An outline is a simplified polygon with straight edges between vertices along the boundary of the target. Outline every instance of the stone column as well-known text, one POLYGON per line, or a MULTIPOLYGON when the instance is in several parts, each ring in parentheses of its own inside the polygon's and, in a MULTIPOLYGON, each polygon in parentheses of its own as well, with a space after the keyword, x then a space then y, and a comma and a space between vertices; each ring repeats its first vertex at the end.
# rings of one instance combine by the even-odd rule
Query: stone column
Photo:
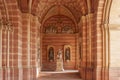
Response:
POLYGON ((82 17, 82 39, 81 44, 82 42, 82 49, 81 64, 83 65, 80 65, 81 69, 80 73, 81 71, 81 75, 82 79, 87 80, 92 80, 93 78, 93 56, 94 54, 92 52, 92 34, 91 36, 92 30, 91 29, 93 25, 92 26, 93 20, 92 22, 93 14, 91 13, 88 14, 82 17))
POLYGON ((79 60, 80 62, 79 57, 79 34, 77 32, 76 37, 76 69, 79 69, 79 60))
POLYGON ((36 68, 37 76, 38 78, 39 76, 39 74, 41 70, 41 51, 42 49, 40 47, 41 43, 39 42, 41 41, 40 36, 40 30, 41 24, 39 22, 38 17, 36 17, 36 21, 37 33, 37 37, 35 38, 37 38, 36 42, 38 43, 36 43, 37 49, 36 60, 36 64, 37 70, 36 68))
POLYGON ((81 20, 82 22, 81 21, 82 25, 81 28, 82 26, 81 30, 82 28, 81 32, 82 30, 82 36, 81 41, 82 45, 81 43, 82 47, 82 50, 81 48, 82 52, 81 55, 82 53, 81 58, 81 64, 83 65, 80 65, 80 70, 81 78, 84 80, 86 80, 86 65, 87 67, 86 62, 86 55, 87 51, 86 53, 87 49, 87 45, 86 40, 87 42, 87 36, 86 38, 87 34, 87 31, 86 33, 87 28, 86 25, 87 27, 86 22, 86 16, 82 16, 81 20))
MULTIPOLYGON (((87 18, 87 67, 90 70, 91 69, 91 62, 92 62, 92 52, 91 51, 93 51, 91 50, 91 28, 93 25, 92 25, 92 19, 93 17, 92 16, 94 15, 91 13, 91 3, 90 0, 87 0, 87 5, 88 5, 88 14, 86 15, 86 18, 87 18)), ((88 71, 89 72, 89 71, 88 71)), ((89 74, 89 73, 88 74, 89 74)))
POLYGON ((1 78, 3 77, 2 72, 2 20, 0 20, 0 80, 4 80, 1 78))
POLYGON ((109 43, 110 43, 109 38, 109 25, 107 24, 103 24, 101 25, 103 37, 102 41, 103 39, 103 47, 102 45, 103 49, 103 53, 102 58, 103 56, 102 63, 102 77, 101 75, 102 79, 103 80, 109 80, 109 62, 110 64, 109 60, 110 62, 109 57, 110 57, 109 46, 110 48, 109 43))
POLYGON ((7 72, 8 80, 10 80, 10 67, 11 69, 10 64, 10 35, 12 28, 10 27, 12 27, 9 21, 7 25, 6 24, 7 30, 7 72))
POLYGON ((2 66, 2 20, 0 20, 0 69, 2 66))

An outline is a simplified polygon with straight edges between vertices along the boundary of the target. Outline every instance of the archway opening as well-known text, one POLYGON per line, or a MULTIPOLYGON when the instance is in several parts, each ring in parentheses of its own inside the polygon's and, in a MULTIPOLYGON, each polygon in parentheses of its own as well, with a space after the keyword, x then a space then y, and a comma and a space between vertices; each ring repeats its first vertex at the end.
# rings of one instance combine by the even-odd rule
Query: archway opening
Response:
POLYGON ((119 60, 120 62, 120 56, 119 58, 120 54, 120 50, 119 45, 120 47, 120 41, 119 43, 120 39, 120 34, 119 36, 120 32, 120 8, 118 7, 120 3, 120 1, 116 0, 113 0, 111 6, 111 8, 109 18, 109 25, 110 39, 110 50, 109 48, 110 52, 110 66, 109 77, 111 78, 112 77, 114 79, 119 79, 120 77, 120 75, 117 74, 120 74, 120 65, 119 60))
POLYGON ((119 28, 120 24, 119 22, 120 20, 119 14, 120 12, 120 8, 118 7, 120 2, 120 1, 116 0, 111 0, 109 1, 110 0, 106 1, 104 8, 105 9, 104 14, 105 12, 103 19, 105 20, 103 20, 105 24, 104 23, 104 27, 105 31, 102 31, 106 34, 103 34, 103 35, 105 39, 104 43, 105 41, 105 43, 103 47, 104 48, 105 46, 105 49, 102 50, 105 51, 103 58, 103 62, 108 69, 107 71, 108 73, 106 74, 110 74, 107 76, 110 76, 106 79, 110 80, 119 79, 120 75, 119 77, 120 65, 118 61, 120 60, 119 56, 120 54, 119 55, 120 50, 119 47, 120 43, 119 45, 120 37, 119 39, 120 30, 120 26, 119 28))
POLYGON ((78 45, 77 47, 78 41, 77 43, 78 39, 77 41, 78 34, 76 32, 76 26, 74 22, 69 17, 62 15, 56 15, 54 16, 53 16, 47 19, 44 23, 42 27, 43 27, 42 30, 43 35, 42 36, 42 47, 41 45, 42 49, 42 70, 45 71, 56 71, 57 63, 57 58, 59 50, 60 48, 62 52, 62 54, 63 66, 64 70, 77 70, 78 68, 78 59, 77 57, 79 56, 77 52, 78 52, 77 49, 78 45), (67 47, 69 50, 70 51, 66 51, 67 47), (52 52, 51 50, 50 48, 52 48, 52 52), (67 57, 68 59, 65 58, 67 57))

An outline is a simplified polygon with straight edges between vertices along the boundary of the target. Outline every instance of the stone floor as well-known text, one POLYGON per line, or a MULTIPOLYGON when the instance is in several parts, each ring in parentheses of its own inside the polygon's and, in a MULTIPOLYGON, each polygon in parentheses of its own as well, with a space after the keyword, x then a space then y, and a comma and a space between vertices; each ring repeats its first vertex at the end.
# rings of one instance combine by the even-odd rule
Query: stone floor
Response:
POLYGON ((61 72, 41 72, 39 78, 39 80, 81 80, 79 76, 79 75, 78 71, 65 71, 61 72))

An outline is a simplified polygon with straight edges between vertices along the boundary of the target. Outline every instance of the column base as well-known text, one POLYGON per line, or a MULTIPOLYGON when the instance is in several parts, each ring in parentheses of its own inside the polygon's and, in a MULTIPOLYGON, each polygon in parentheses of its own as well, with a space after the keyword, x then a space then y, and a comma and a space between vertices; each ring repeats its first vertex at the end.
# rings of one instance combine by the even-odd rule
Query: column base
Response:
POLYGON ((37 76, 35 75, 37 75, 36 72, 36 67, 30 68, 24 68, 10 67, 8 68, 6 67, 2 68, 0 70, 0 80, 37 80, 37 76))

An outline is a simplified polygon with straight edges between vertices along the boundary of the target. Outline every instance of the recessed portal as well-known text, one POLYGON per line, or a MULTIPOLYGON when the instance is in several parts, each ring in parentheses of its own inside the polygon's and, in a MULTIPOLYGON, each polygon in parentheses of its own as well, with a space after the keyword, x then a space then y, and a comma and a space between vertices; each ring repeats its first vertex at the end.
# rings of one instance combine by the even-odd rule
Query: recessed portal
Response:
POLYGON ((53 16, 49 18, 44 22, 42 30, 43 35, 42 38, 42 70, 45 71, 56 71, 57 68, 58 70, 58 63, 57 65, 58 61, 59 61, 57 55, 58 57, 59 50, 61 50, 62 60, 61 64, 62 64, 64 70, 76 70, 77 68, 77 44, 76 46, 77 42, 77 36, 78 34, 76 32, 76 26, 74 22, 69 17, 62 15, 55 15, 57 16, 53 16))

